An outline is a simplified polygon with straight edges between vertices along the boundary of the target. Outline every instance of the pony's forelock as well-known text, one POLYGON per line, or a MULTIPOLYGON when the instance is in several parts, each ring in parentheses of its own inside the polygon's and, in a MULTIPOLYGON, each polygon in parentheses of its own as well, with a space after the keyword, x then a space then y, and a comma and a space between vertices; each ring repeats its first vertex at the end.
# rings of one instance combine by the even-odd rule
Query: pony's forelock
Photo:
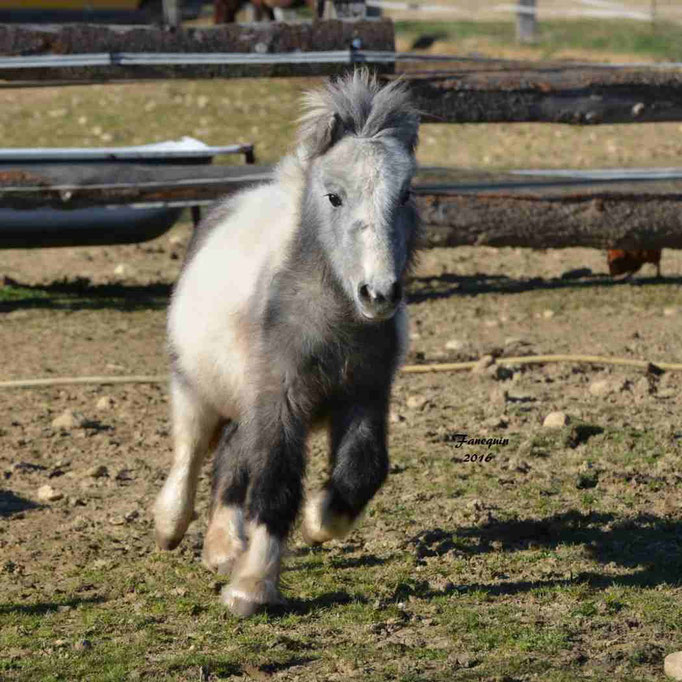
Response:
POLYGON ((305 161, 309 161, 323 154, 344 136, 350 134, 365 138, 390 137, 398 139, 411 153, 415 149, 418 137, 419 113, 412 103, 405 82, 398 80, 382 87, 375 76, 364 67, 335 81, 330 81, 322 87, 305 93, 303 97, 304 113, 299 120, 298 137, 298 157, 305 161))

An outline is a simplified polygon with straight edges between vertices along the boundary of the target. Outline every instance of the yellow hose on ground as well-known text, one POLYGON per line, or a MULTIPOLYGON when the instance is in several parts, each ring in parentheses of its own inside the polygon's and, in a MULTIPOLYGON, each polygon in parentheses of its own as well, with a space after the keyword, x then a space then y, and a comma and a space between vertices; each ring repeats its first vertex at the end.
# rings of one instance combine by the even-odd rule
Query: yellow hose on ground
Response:
MULTIPOLYGON (((501 365, 520 365, 543 364, 563 362, 578 364, 595 364, 632 367, 642 369, 656 369, 666 371, 682 371, 682 363, 651 362, 626 358, 582 355, 538 355, 536 356, 503 357, 495 358, 494 363, 501 365)), ((4 381, 0 382, 0 389, 27 388, 39 388, 74 385, 90 385, 145 384, 157 384, 167 382, 169 377, 165 375, 132 375, 130 376, 95 376, 16 380, 4 381)), ((436 363, 420 365, 406 365, 401 368, 401 372, 412 374, 450 372, 472 370, 480 361, 470 361, 455 363, 436 363)))

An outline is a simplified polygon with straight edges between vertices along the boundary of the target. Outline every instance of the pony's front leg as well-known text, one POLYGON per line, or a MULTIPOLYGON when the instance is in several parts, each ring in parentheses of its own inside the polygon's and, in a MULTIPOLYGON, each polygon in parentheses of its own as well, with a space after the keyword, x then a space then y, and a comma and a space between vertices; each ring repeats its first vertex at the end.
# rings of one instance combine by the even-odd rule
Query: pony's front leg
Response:
POLYGON ((304 540, 312 544, 319 544, 329 540, 341 538, 348 534, 365 507, 386 479, 388 468, 388 454, 386 444, 386 402, 382 400, 372 404, 347 405, 335 411, 331 418, 332 473, 324 489, 312 497, 306 506, 303 525, 304 540))
POLYGON ((284 399, 278 404, 269 406, 242 428, 248 429, 249 455, 249 484, 245 506, 248 529, 248 547, 236 563, 230 584, 223 590, 222 599, 233 613, 240 616, 250 616, 264 605, 275 605, 283 602, 279 589, 281 562, 287 538, 300 507, 304 466, 305 430, 300 420, 291 414, 288 401, 284 399))
POLYGON ((154 512, 156 542, 159 548, 169 550, 175 548, 181 541, 194 516, 194 502, 197 482, 202 462, 221 425, 221 419, 215 411, 197 396, 181 377, 174 376, 171 383, 174 453, 173 462, 168 476, 156 500, 154 512))

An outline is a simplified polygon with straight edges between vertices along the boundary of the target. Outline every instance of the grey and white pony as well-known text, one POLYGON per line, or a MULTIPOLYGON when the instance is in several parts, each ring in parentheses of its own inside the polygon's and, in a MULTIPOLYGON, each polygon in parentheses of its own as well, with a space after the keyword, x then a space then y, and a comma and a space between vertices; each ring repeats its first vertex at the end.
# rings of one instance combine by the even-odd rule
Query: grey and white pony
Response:
POLYGON ((295 152, 281 161, 273 180, 225 200, 197 229, 170 305, 168 330, 173 366, 172 391, 174 461, 155 505, 156 543, 166 550, 177 546, 192 519, 197 478, 204 455, 217 445, 209 526, 204 540, 203 561, 208 568, 233 574, 222 599, 235 614, 250 615, 261 606, 280 603, 279 578, 283 548, 301 505, 306 439, 312 428, 325 425, 330 435, 331 472, 325 487, 308 501, 304 515, 304 537, 313 544, 344 536, 387 476, 387 413, 392 381, 406 349, 406 316, 402 283, 414 255, 419 221, 410 195, 419 118, 402 83, 382 87, 365 71, 359 71, 307 94, 295 152))

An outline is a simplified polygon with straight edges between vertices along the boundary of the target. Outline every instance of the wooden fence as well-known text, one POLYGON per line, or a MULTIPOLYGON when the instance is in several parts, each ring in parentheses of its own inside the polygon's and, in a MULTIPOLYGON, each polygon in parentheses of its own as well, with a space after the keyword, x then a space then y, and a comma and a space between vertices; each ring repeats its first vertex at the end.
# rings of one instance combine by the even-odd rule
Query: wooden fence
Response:
MULTIPOLYGON (((7 86, 30 83, 65 83, 158 78, 229 78, 250 75, 284 76, 340 73, 358 62, 381 67, 384 79, 396 78, 396 71, 409 83, 425 121, 441 123, 543 121, 585 125, 609 123, 682 120, 682 66, 607 66, 466 59, 423 60, 394 52, 393 24, 387 20, 355 21, 329 20, 298 24, 229 25, 204 29, 180 29, 171 32, 152 27, 67 26, 55 27, 0 26, 0 76, 7 86), (104 64, 82 64, 78 58, 94 59, 99 54, 104 64)), ((682 247, 682 180, 675 174, 613 177, 609 179, 540 177, 424 169, 417 178, 416 192, 431 243, 445 245, 478 244, 539 247, 581 246, 633 248, 682 247)), ((199 206, 268 176, 269 168, 128 166, 124 183, 117 179, 114 169, 105 166, 89 169, 54 166, 19 170, 10 166, 0 168, 0 206, 25 209, 47 206, 66 208, 113 204, 199 206)))

